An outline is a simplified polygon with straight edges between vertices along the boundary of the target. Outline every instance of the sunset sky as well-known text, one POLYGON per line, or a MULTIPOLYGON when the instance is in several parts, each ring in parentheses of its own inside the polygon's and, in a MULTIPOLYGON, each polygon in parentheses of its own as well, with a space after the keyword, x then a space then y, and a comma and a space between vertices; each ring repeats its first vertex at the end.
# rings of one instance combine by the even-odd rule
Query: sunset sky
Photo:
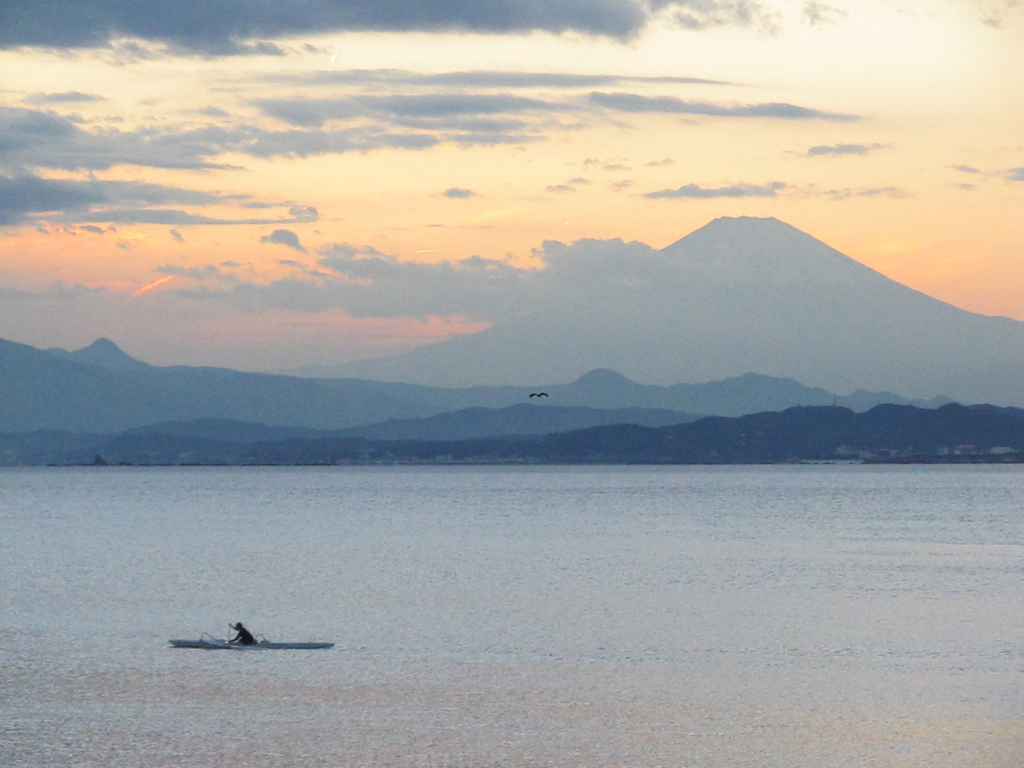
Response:
POLYGON ((782 219, 895 280, 967 310, 1024 320, 1024 3, 1019 0, 549 0, 303 0, 157 3, 134 0, 6 0, 0 7, 0 339, 75 350, 103 335, 144 361, 270 371, 391 354, 456 333, 479 331, 502 318, 484 288, 523 270, 544 270, 544 242, 618 238, 662 248, 719 216, 770 216, 782 219))

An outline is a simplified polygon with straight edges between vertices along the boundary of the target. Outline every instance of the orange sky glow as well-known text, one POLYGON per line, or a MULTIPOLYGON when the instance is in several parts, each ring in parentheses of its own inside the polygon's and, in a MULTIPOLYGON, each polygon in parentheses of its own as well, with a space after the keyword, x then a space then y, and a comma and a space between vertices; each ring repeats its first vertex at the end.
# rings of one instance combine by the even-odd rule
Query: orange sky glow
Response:
POLYGON ((96 29, 39 29, 24 22, 20 1, 0 11, 0 152, 0 337, 42 347, 78 348, 106 335, 134 356, 155 364, 198 364, 271 371, 385 355, 458 333, 477 332, 500 319, 450 282, 468 269, 544 269, 543 242, 617 238, 662 248, 719 216, 772 216, 787 222, 901 283, 973 312, 1024 319, 1024 6, 1007 0, 766 0, 752 4, 678 2, 656 11, 644 1, 613 0, 588 6, 568 2, 565 18, 529 18, 510 29, 487 1, 475 21, 448 18, 445 6, 425 1, 418 21, 383 14, 352 25, 298 18, 279 31, 257 17, 248 38, 211 10, 207 29, 140 27, 97 11, 96 29), (393 280, 394 290, 367 293, 393 280))

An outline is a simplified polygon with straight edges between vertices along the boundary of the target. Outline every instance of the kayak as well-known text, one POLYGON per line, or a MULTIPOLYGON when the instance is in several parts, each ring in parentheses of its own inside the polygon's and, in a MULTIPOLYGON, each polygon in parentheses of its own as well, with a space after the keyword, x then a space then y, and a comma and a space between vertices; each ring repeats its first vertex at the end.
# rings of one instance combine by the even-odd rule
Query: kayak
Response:
POLYGON ((301 650, 326 649, 334 647, 334 643, 314 642, 276 642, 261 640, 255 644, 245 645, 236 643, 232 644, 226 641, 210 637, 203 637, 197 640, 181 639, 169 639, 170 646, 178 648, 190 648, 210 650, 226 649, 235 650, 301 650))

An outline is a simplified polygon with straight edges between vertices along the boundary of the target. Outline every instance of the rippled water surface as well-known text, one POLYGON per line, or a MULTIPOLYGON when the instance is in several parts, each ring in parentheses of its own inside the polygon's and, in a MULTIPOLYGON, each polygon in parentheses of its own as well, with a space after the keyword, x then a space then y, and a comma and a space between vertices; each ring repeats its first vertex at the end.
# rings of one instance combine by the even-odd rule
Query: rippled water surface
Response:
POLYGON ((634 768, 1019 767, 1024 764, 1024 470, 1016 467, 830 467, 737 468, 101 468, 0 470, 0 765, 11 768, 58 766, 384 766, 454 768, 634 768), (208 651, 171 649, 168 638, 223 635, 236 619, 271 639, 335 641, 327 651, 208 651))

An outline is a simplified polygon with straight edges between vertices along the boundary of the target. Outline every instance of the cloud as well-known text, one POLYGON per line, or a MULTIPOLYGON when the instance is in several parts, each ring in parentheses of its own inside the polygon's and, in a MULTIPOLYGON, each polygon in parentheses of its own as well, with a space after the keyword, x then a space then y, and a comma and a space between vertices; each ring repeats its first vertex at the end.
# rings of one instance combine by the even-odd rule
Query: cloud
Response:
POLYGON ((33 94, 26 98, 26 102, 37 105, 44 104, 73 103, 80 103, 106 100, 102 96, 74 91, 68 92, 33 94))
POLYGON ((457 187, 453 187, 444 191, 442 194, 446 197, 453 199, 463 199, 477 196, 477 193, 471 190, 457 187))
POLYGON ((644 194, 644 198, 653 199, 682 198, 691 199, 735 198, 752 197, 777 197, 778 193, 790 186, 781 182, 772 182, 764 185, 738 185, 715 188, 705 188, 695 184, 688 184, 676 189, 668 189, 644 194))
POLYGON ((1024 182, 1024 167, 1009 169, 1006 175, 1009 180, 1019 182, 1024 182))
POLYGON ((809 148, 806 153, 808 157, 825 156, 864 155, 876 150, 885 148, 885 145, 876 143, 871 145, 859 144, 850 144, 820 145, 809 148))
POLYGON ((146 128, 130 131, 111 129, 88 131, 77 122, 51 111, 0 107, 0 164, 7 169, 28 168, 48 168, 66 170, 107 170, 118 165, 138 165, 150 167, 184 169, 212 169, 225 167, 208 160, 227 151, 240 150, 255 137, 243 129, 228 130, 213 127, 185 130, 172 128, 146 128))
POLYGON ((381 85, 392 87, 474 88, 479 89, 519 89, 552 88, 569 89, 592 88, 631 84, 701 85, 728 85, 721 81, 679 76, 653 76, 649 77, 607 74, 590 74, 480 70, 473 71, 429 73, 392 69, 323 71, 262 75, 260 81, 298 85, 356 86, 381 85))
POLYGON ((42 179, 30 176, 17 178, 0 176, 0 225, 20 224, 36 215, 53 213, 68 210, 88 210, 93 206, 105 202, 107 198, 102 189, 94 184, 82 182, 65 182, 42 179))
MULTIPOLYGON (((298 98, 264 99, 253 102, 264 114, 286 123, 287 128, 275 130, 246 124, 224 125, 222 112, 213 116, 217 124, 150 125, 130 130, 91 124, 79 117, 72 118, 47 109, 0 107, 0 167, 14 173, 36 168, 70 171, 103 171, 122 166, 188 170, 230 169, 220 158, 229 155, 244 155, 264 159, 277 157, 296 158, 380 150, 425 150, 444 143, 465 146, 515 145, 541 140, 551 129, 580 127, 578 115, 598 109, 637 113, 664 113, 740 118, 852 120, 854 116, 834 114, 790 104, 722 105, 624 93, 591 92, 588 96, 569 95, 550 99, 534 98, 507 92, 451 93, 443 92, 384 95, 360 94, 318 99, 298 98), (559 122, 562 115, 573 115, 573 122, 563 126, 559 122)), ((449 73, 455 76, 481 75, 484 80, 514 73, 449 73)), ((574 76, 553 76, 557 80, 574 76)))
POLYGON ((42 220, 62 222, 104 222, 133 224, 152 223, 174 225, 199 224, 272 224, 314 220, 318 215, 315 208, 292 205, 287 219, 216 219, 161 206, 173 205, 204 206, 245 201, 245 196, 219 194, 141 182, 47 179, 32 175, 0 176, 0 225, 16 225, 42 220))
MULTIPOLYGON (((545 244, 546 270, 513 267, 509 262, 474 256, 457 261, 434 264, 401 261, 372 247, 335 244, 318 250, 320 272, 286 278, 264 285, 242 283, 226 288, 202 287, 176 290, 174 294, 194 300, 228 302, 251 312, 280 309, 311 313, 340 309, 353 317, 460 317, 488 321, 515 316, 539 302, 553 300, 567 293, 614 291, 616 283, 637 268, 630 258, 636 254, 652 254, 653 250, 641 244, 589 241, 589 246, 545 244)), ((195 275, 181 268, 164 268, 166 273, 195 275)))
POLYGON ((973 174, 979 174, 980 170, 971 166, 961 165, 954 165, 950 167, 953 168, 952 169, 962 173, 973 174))
POLYGON ((591 103, 602 108, 631 113, 656 113, 738 118, 762 118, 796 120, 854 121, 861 118, 854 115, 827 112, 785 103, 771 103, 727 106, 704 102, 686 101, 673 96, 654 97, 628 93, 615 93, 593 92, 588 96, 591 103))
MULTIPOLYGON (((294 158, 389 149, 420 150, 446 142, 466 146, 479 145, 518 144, 539 138, 524 121, 484 119, 457 114, 444 117, 414 116, 387 118, 378 124, 368 123, 370 114, 351 127, 333 130, 312 129, 272 131, 249 126, 149 127, 126 132, 111 128, 88 130, 66 117, 47 111, 0 107, 0 167, 8 169, 45 168, 72 171, 98 171, 126 165, 171 169, 208 170, 229 168, 214 159, 229 152, 260 158, 285 157, 294 158)), ((315 110, 304 114, 300 102, 291 102, 293 120, 319 122, 315 110)), ((282 119, 289 114, 287 105, 280 103, 282 119)))
POLYGON ((763 5, 753 0, 689 0, 685 2, 673 3, 675 21, 685 28, 696 30, 701 30, 729 25, 744 27, 755 26, 766 32, 773 33, 778 32, 779 20, 778 14, 771 12, 763 5))
MULTIPOLYGON (((538 305, 589 303, 604 306, 627 290, 648 295, 672 284, 686 284, 694 267, 689 261, 673 258, 640 242, 581 240, 570 245, 549 241, 535 254, 545 267, 541 269, 515 267, 507 261, 475 257, 439 263, 407 262, 368 246, 334 244, 317 250, 319 273, 311 270, 266 284, 240 283, 224 287, 210 286, 165 291, 190 300, 231 304, 247 312, 282 310, 310 313, 340 310, 354 318, 387 317, 461 317, 472 321, 494 322, 519 316, 538 305)), ((208 279, 219 277, 214 271, 164 267, 163 272, 208 279)))
POLYGON ((1024 4, 1017 0, 991 0, 982 4, 982 23, 997 29, 1003 27, 1007 16, 1012 13, 1024 10, 1024 4))
POLYGON ((893 199, 903 199, 909 196, 905 190, 895 187, 877 187, 875 188, 852 189, 848 188, 836 190, 829 190, 825 192, 825 196, 833 200, 845 200, 851 198, 876 197, 885 197, 893 199))
POLYGON ((494 94, 435 93, 423 94, 379 96, 355 96, 327 99, 267 99, 254 102, 265 114, 300 127, 318 127, 331 120, 348 120, 373 118, 420 127, 431 124, 427 121, 512 113, 565 111, 567 105, 518 96, 494 94))
POLYGON ((186 267, 175 265, 165 265, 155 270, 157 273, 169 276, 182 277, 187 277, 192 279, 201 281, 210 280, 218 280, 230 283, 237 283, 237 278, 230 273, 225 272, 213 265, 205 265, 197 267, 186 267))
POLYGON ((835 24, 849 16, 847 11, 813 0, 808 0, 804 5, 801 12, 803 16, 811 26, 817 27, 827 24, 835 24))
POLYGON ((174 229, 170 229, 169 232, 172 238, 177 242, 183 242, 184 238, 181 233, 174 229))
POLYGON ((307 253, 306 249, 301 243, 298 236, 292 230, 280 229, 276 229, 269 235, 260 238, 261 243, 281 244, 300 252, 307 253))
POLYGON ((534 2, 530 0, 473 0, 467 3, 438 0, 237 0, 231 3, 185 0, 169 4, 123 0, 6 0, 0 8, 0 48, 31 46, 58 48, 108 47, 125 38, 146 40, 186 51, 210 55, 273 54, 281 50, 270 41, 291 37, 353 31, 434 32, 468 32, 494 34, 518 34, 538 31, 556 34, 569 32, 625 40, 635 37, 657 16, 666 14, 685 27, 698 30, 723 25, 772 27, 774 16, 755 0, 560 0, 556 2, 534 2))

